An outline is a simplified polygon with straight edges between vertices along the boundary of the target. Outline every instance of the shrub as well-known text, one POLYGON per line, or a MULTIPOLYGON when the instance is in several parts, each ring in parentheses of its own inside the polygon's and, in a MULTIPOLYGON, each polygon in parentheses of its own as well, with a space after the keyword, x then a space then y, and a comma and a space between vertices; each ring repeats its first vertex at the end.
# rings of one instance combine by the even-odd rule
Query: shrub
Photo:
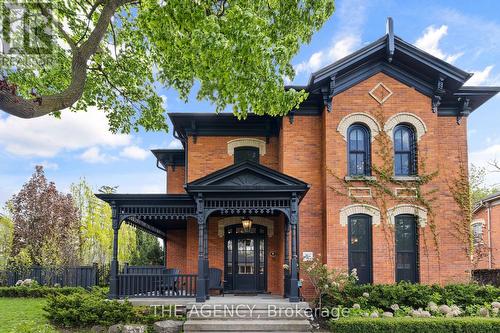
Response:
POLYGON ((345 318, 347 319, 333 320, 330 321, 330 331, 336 333, 364 333, 368 332, 373 333, 426 333, 430 332, 435 333, 496 333, 500 332, 500 319, 484 318, 428 318, 424 319, 420 318, 381 318, 377 319, 361 318, 345 318))
POLYGON ((327 306, 335 306, 340 305, 350 307, 354 304, 358 304, 363 308, 379 308, 390 312, 392 304, 397 304, 402 307, 422 308, 426 308, 430 302, 438 304, 457 305, 463 308, 473 305, 491 303, 500 299, 500 288, 491 286, 482 286, 475 284, 456 284, 443 287, 436 285, 429 285, 413 284, 405 282, 389 285, 346 285, 343 290, 335 290, 329 293, 323 299, 323 304, 327 306))
POLYGON ((85 289, 80 287, 64 287, 58 288, 52 287, 38 286, 34 287, 20 286, 14 287, 0 287, 0 297, 14 297, 37 298, 42 298, 47 297, 51 295, 55 295, 59 294, 66 295, 77 293, 85 293, 89 292, 85 289))
POLYGON ((134 315, 133 307, 129 301, 120 302, 115 300, 107 300, 100 289, 89 293, 79 293, 66 295, 58 294, 49 297, 48 303, 44 309, 47 313, 47 317, 54 325, 65 327, 85 327, 95 325, 102 325, 106 326, 133 321, 134 315))

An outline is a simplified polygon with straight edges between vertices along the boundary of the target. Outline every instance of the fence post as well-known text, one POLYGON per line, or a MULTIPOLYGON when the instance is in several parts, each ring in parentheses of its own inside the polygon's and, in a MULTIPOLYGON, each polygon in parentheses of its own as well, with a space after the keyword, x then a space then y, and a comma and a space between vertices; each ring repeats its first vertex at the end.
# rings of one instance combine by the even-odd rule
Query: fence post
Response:
POLYGON ((92 271, 94 276, 93 279, 93 286, 98 286, 99 284, 99 270, 98 263, 93 262, 95 263, 92 264, 92 271))

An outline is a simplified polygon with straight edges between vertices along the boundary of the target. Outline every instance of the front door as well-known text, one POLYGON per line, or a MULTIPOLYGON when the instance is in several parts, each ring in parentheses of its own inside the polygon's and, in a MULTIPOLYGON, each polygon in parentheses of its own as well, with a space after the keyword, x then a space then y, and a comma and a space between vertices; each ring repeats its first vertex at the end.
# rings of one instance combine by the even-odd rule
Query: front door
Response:
POLYGON ((240 224, 226 227, 225 234, 225 290, 229 292, 264 292, 266 289, 266 228, 258 225, 253 226, 249 231, 245 232, 240 224))

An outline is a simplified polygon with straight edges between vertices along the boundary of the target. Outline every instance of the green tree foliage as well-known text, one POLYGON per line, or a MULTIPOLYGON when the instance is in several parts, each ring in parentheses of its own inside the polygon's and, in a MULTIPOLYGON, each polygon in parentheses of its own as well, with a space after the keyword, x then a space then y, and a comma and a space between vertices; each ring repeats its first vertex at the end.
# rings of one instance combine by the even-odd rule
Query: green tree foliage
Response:
POLYGON ((500 191, 500 188, 497 186, 490 186, 486 185, 486 181, 485 178, 487 174, 487 170, 483 167, 478 167, 472 164, 469 170, 469 179, 470 189, 471 201, 473 205, 483 199, 489 195, 493 194, 500 191))
POLYGON ((55 20, 53 26, 56 39, 48 56, 28 54, 24 49, 15 60, 24 56, 27 60, 3 68, 4 79, 0 81, 0 109, 19 117, 32 118, 51 113, 57 115, 64 109, 85 110, 92 105, 106 112, 112 130, 125 132, 142 127, 148 130, 166 130, 162 100, 155 88, 155 83, 176 89, 184 101, 196 87, 196 99, 212 101, 218 112, 230 107, 237 116, 245 117, 249 111, 258 114, 283 115, 299 105, 307 95, 304 91, 284 90, 285 79, 295 77, 291 61, 303 43, 308 43, 313 35, 334 12, 334 0, 279 1, 275 0, 171 0, 167 1, 149 0, 101 0, 79 1, 54 0, 49 2, 28 2, 29 12, 55 20))
MULTIPOLYGON (((108 204, 95 197, 92 187, 82 178, 78 183, 72 184, 70 188, 76 207, 80 213, 79 226, 80 250, 79 254, 81 263, 85 264, 96 263, 105 264, 111 261, 112 252, 113 232, 111 218, 111 209, 108 204)), ((119 233, 119 261, 130 261, 135 254, 136 248, 136 230, 123 223, 119 233)), ((104 191, 111 191, 112 187, 107 186, 100 188, 104 191)))
POLYGON ((12 221, 8 216, 4 216, 0 215, 0 270, 3 270, 7 265, 11 250, 12 245, 13 229, 13 225, 12 221))
POLYGON ((16 258, 20 256, 23 262, 27 260, 36 265, 56 265, 64 264, 70 265, 78 263, 78 249, 79 245, 78 234, 78 212, 74 205, 73 199, 70 195, 59 192, 53 182, 47 182, 42 166, 36 166, 35 172, 18 193, 13 196, 9 203, 11 210, 14 230, 13 237, 12 255, 16 258))
POLYGON ((135 254, 130 262, 131 265, 162 265, 164 262, 163 254, 164 254, 162 247, 161 248, 157 237, 151 235, 141 230, 137 230, 136 235, 137 245, 135 254))

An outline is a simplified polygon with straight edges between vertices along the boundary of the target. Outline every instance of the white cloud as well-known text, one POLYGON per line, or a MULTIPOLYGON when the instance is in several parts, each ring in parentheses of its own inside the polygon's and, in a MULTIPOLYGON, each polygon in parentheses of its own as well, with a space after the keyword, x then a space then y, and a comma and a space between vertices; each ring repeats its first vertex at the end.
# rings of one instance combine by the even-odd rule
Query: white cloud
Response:
POLYGON ((39 165, 43 166, 44 169, 49 170, 57 170, 59 169, 59 165, 58 164, 54 162, 50 162, 46 160, 38 162, 36 162, 31 164, 33 167, 37 165, 39 165))
POLYGON ((476 86, 490 81, 491 79, 490 77, 492 69, 495 66, 491 65, 485 68, 481 71, 473 71, 474 75, 467 81, 465 85, 470 86, 476 86))
POLYGON ((359 47, 360 43, 360 38, 356 36, 352 35, 347 35, 334 42, 328 49, 314 53, 309 59, 308 61, 302 62, 295 66, 296 74, 315 72, 322 67, 328 64, 336 61, 352 53, 359 47))
POLYGON ((370 3, 365 0, 352 0, 348 1, 340 2, 336 10, 334 17, 340 28, 333 36, 331 43, 325 48, 312 54, 307 61, 304 61, 294 66, 296 74, 296 76, 313 72, 352 53, 361 47, 361 39, 363 27, 365 23, 367 9, 370 3))
POLYGON ((174 139, 168 144, 167 149, 181 149, 183 148, 182 144, 179 140, 175 139, 174 139))
POLYGON ((43 157, 52 157, 65 150, 69 151, 99 146, 114 147, 130 145, 131 136, 124 134, 114 134, 109 131, 109 124, 105 113, 94 108, 90 108, 87 112, 72 112, 64 110, 60 119, 49 116, 27 120, 11 116, 0 118, 0 145, 8 152, 17 155, 43 157))
POLYGON ((168 108, 168 97, 165 95, 160 95, 161 99, 162 97, 163 104, 163 108, 166 109, 168 108))
POLYGON ((82 153, 79 157, 82 160, 88 163, 93 163, 91 164, 100 163, 104 163, 108 162, 113 159, 109 156, 101 152, 99 147, 91 147, 82 153))
POLYGON ((139 147, 135 145, 131 145, 133 146, 128 146, 123 149, 120 153, 120 156, 132 159, 142 160, 146 159, 149 155, 150 153, 146 150, 139 147))
POLYGON ((448 34, 448 25, 443 25, 438 28, 434 26, 430 26, 425 29, 422 36, 417 39, 414 45, 434 56, 447 62, 452 63, 464 54, 462 52, 454 54, 446 54, 440 47, 440 40, 448 34))

